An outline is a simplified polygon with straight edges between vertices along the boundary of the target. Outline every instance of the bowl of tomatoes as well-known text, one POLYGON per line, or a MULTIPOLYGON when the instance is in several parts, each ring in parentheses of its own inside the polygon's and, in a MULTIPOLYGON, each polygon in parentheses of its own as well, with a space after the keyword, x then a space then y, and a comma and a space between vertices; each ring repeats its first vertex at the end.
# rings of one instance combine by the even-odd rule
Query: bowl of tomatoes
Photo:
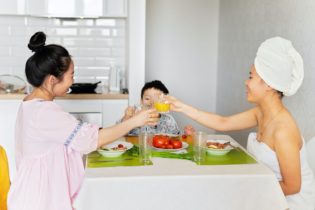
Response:
POLYGON ((133 147, 133 144, 128 142, 120 141, 117 141, 113 142, 104 146, 97 150, 99 154, 100 154, 105 157, 113 158, 114 157, 118 157, 125 153, 125 152, 133 147))
POLYGON ((156 134, 158 135, 154 135, 152 141, 152 145, 153 149, 161 151, 176 151, 184 149, 188 147, 188 145, 186 142, 182 142, 179 138, 179 136, 175 136, 164 134, 156 134))

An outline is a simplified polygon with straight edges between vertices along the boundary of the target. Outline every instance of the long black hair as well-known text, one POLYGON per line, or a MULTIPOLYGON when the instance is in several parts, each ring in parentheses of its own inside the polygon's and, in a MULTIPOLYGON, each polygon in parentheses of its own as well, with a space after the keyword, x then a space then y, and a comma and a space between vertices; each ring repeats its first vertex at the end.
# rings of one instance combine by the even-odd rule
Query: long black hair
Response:
POLYGON ((28 48, 35 53, 26 61, 25 71, 27 79, 30 84, 35 87, 40 87, 43 83, 45 79, 48 75, 52 75, 61 80, 63 76, 68 69, 70 65, 71 61, 71 57, 68 51, 63 47, 59 45, 53 44, 45 45, 46 37, 45 33, 41 32, 36 32, 31 38, 29 42, 28 48))

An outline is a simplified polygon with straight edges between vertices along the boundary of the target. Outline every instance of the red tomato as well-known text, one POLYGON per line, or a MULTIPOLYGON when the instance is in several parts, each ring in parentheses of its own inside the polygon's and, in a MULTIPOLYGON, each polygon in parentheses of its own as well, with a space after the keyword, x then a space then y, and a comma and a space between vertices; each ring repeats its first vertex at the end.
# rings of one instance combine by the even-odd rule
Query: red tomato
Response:
POLYGON ((172 143, 172 145, 174 149, 178 149, 182 148, 182 142, 179 140, 173 140, 172 143))
POLYGON ((167 148, 168 145, 171 145, 170 140, 168 139, 164 139, 164 144, 167 148))
POLYGON ((159 148, 163 148, 161 147, 165 144, 165 140, 164 139, 157 136, 156 135, 153 139, 153 146, 159 148))
POLYGON ((162 135, 155 135, 153 138, 153 146, 158 148, 167 149, 177 149, 182 147, 182 142, 177 139, 173 139, 168 136, 162 135))
POLYGON ((163 145, 159 148, 166 149, 166 147, 167 146, 163 145))
POLYGON ((168 144, 166 147, 166 149, 174 149, 173 145, 172 144, 168 144))

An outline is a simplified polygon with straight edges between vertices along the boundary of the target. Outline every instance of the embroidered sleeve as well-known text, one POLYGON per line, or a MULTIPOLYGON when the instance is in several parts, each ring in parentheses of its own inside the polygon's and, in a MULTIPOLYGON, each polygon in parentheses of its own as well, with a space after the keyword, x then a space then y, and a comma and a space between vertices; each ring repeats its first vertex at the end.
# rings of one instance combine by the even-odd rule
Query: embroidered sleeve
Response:
POLYGON ((66 146, 68 146, 76 135, 80 129, 82 127, 83 123, 82 121, 79 121, 77 125, 70 135, 67 139, 65 143, 63 144, 66 146))

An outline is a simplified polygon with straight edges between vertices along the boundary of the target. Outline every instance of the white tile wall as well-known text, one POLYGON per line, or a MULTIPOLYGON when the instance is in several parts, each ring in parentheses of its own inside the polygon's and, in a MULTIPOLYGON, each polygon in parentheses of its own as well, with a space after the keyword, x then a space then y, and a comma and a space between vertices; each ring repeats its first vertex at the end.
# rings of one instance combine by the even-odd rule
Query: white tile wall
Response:
POLYGON ((108 85, 108 78, 110 70, 110 65, 117 65, 122 71, 121 75, 125 75, 126 51, 126 19, 66 19, 46 18, 15 16, 0 16, 0 74, 15 74, 25 79, 24 70, 26 60, 32 55, 31 51, 27 48, 27 44, 31 36, 38 31, 42 31, 46 33, 47 37, 47 45, 52 43, 62 45, 68 49, 73 58, 75 65, 75 80, 78 82, 93 82, 101 80, 104 85, 108 85))

